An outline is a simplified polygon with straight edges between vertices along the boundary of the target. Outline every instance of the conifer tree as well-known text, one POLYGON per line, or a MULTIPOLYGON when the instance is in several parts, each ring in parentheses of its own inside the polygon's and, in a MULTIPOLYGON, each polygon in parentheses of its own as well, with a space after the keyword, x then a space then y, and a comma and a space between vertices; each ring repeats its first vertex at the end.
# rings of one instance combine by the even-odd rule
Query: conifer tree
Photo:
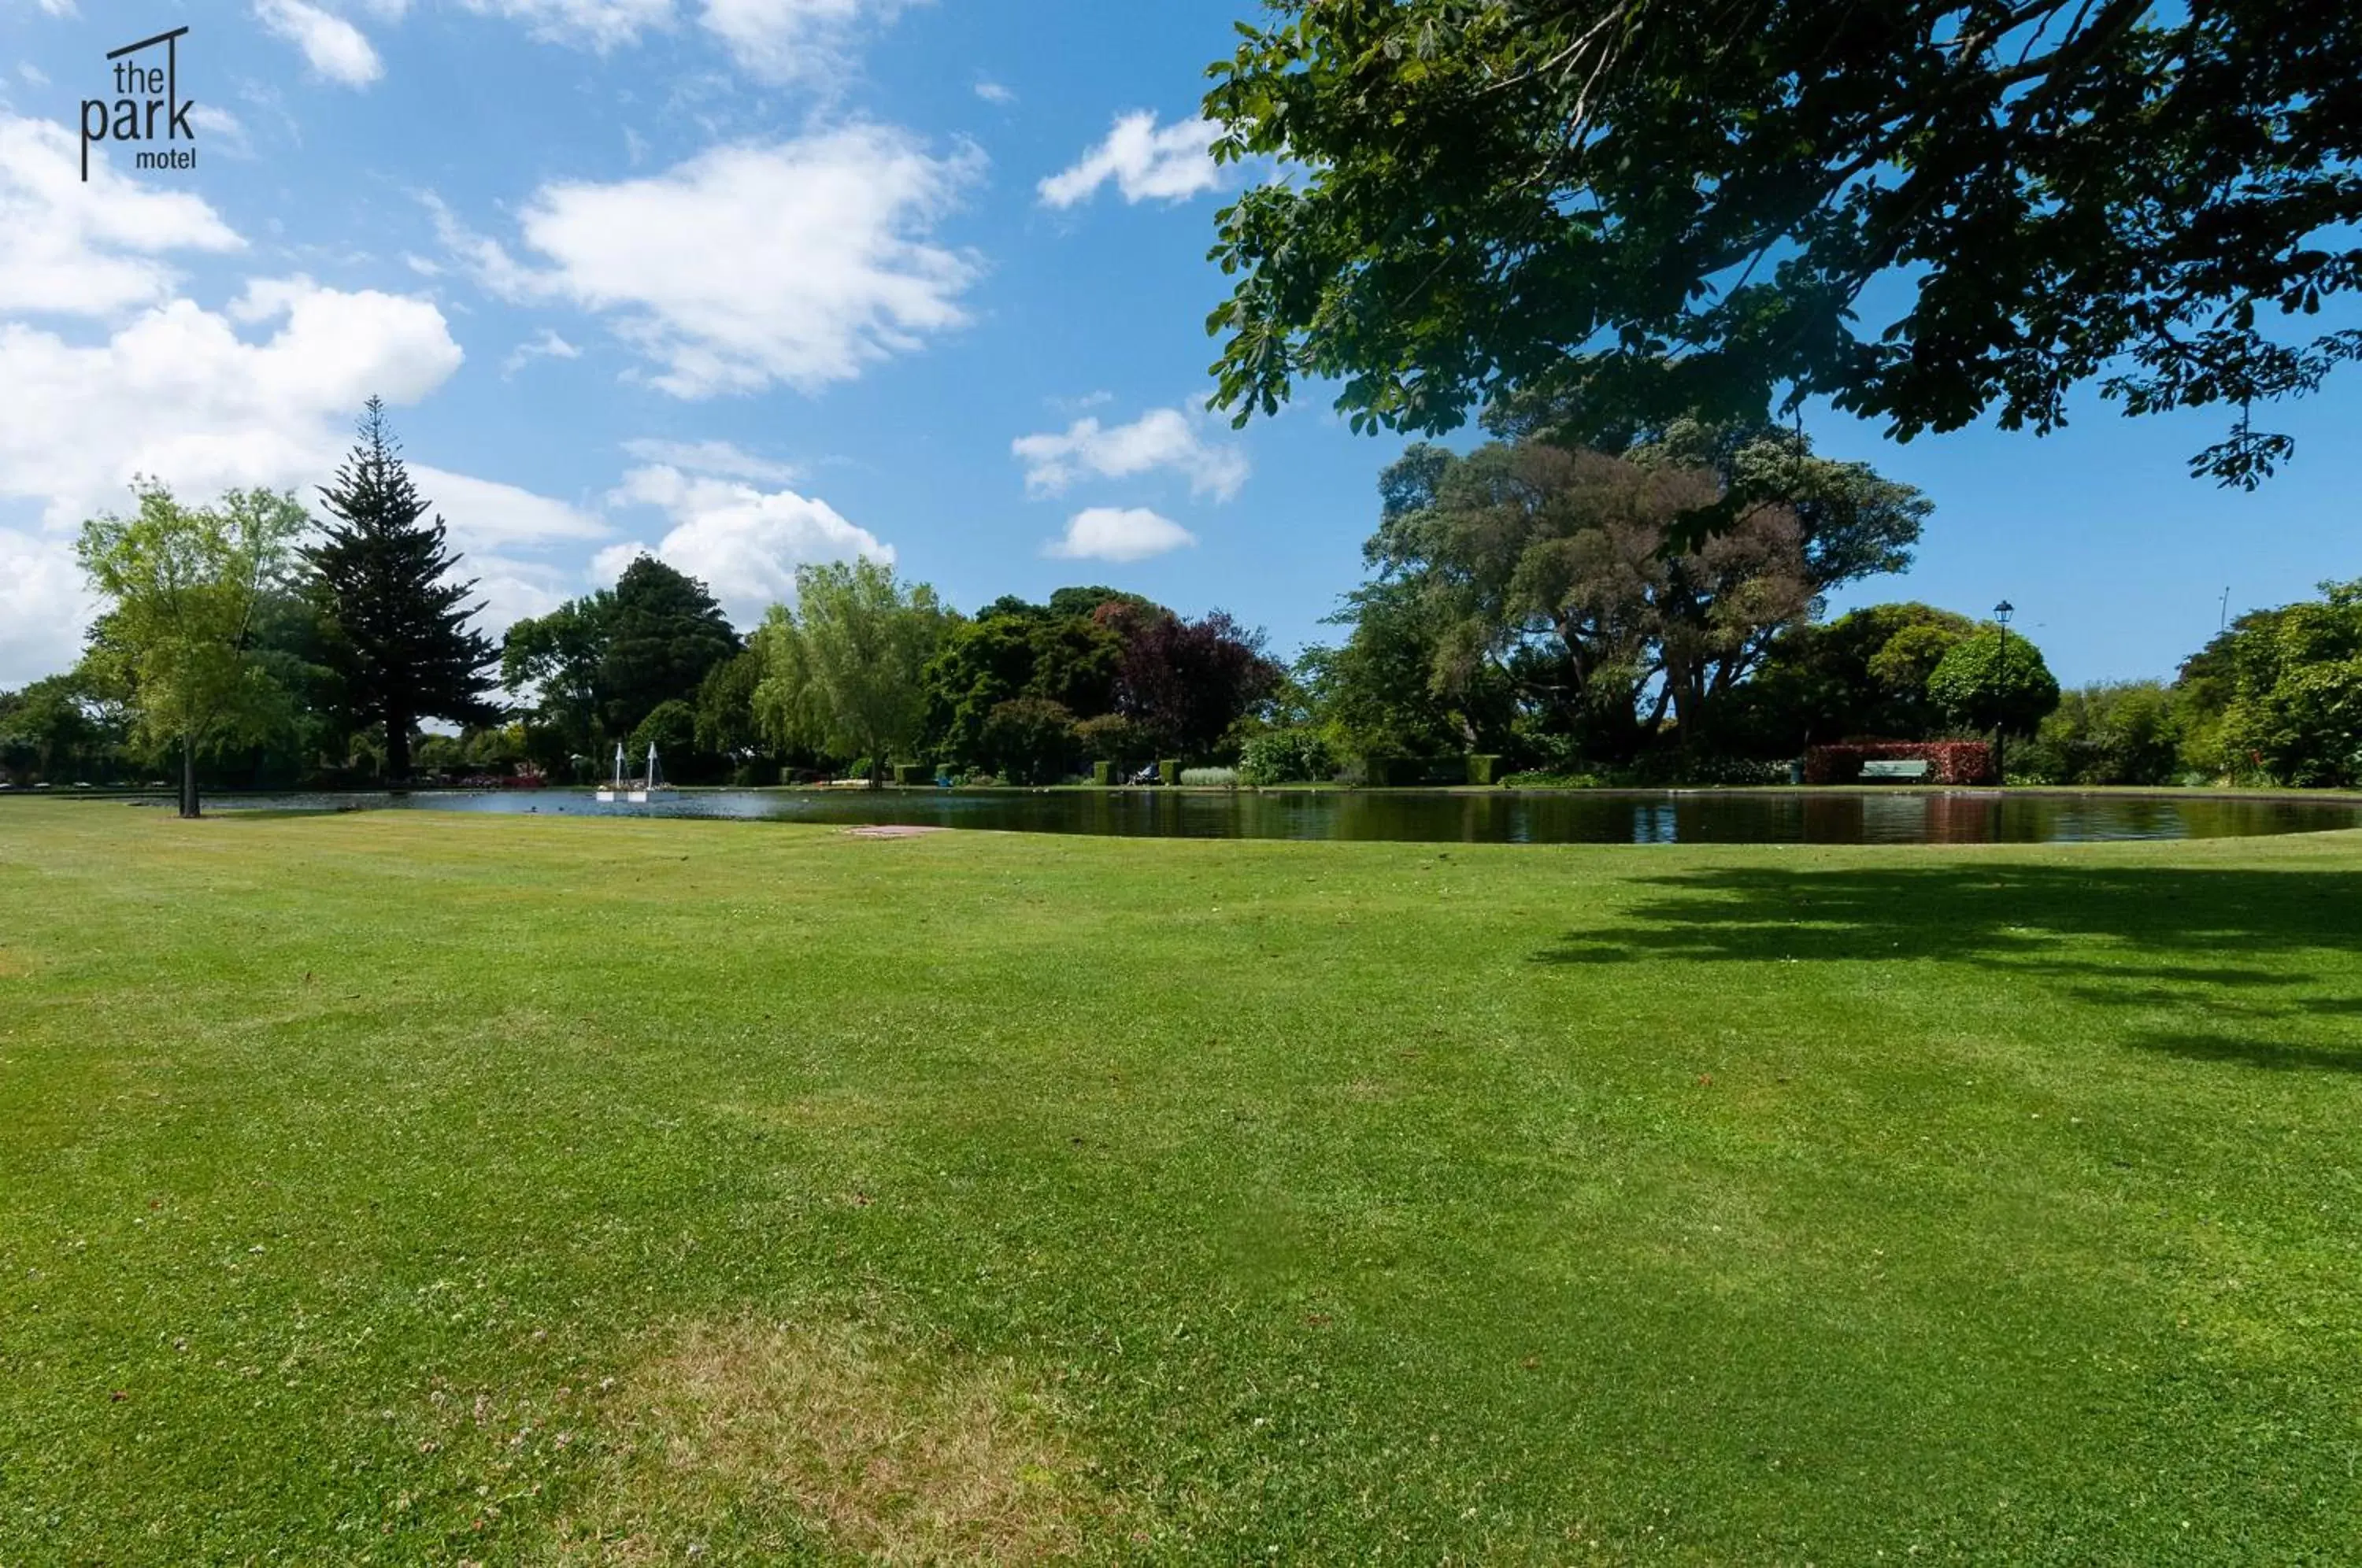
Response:
POLYGON ((359 425, 359 439, 321 499, 331 518, 321 542, 304 551, 335 633, 328 645, 329 663, 341 678, 348 708, 359 722, 384 729, 387 778, 397 783, 409 778, 412 732, 423 717, 480 724, 498 716, 487 697, 499 655, 490 640, 468 624, 480 606, 466 602, 476 583, 451 577, 462 557, 447 549, 445 525, 411 481, 387 425, 381 401, 372 396, 359 425))

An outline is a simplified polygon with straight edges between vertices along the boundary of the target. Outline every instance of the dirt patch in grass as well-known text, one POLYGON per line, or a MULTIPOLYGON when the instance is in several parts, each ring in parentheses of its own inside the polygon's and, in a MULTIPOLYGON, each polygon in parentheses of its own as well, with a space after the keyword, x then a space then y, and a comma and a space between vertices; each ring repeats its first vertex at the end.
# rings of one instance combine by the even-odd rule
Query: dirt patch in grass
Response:
POLYGON ((844 834, 850 837, 873 840, 893 840, 921 837, 951 830, 936 825, 907 824, 866 824, 844 829, 844 834))
POLYGON ((1032 1562, 1069 1559, 1114 1523, 1116 1508, 1098 1485, 1097 1469, 1065 1439, 1056 1406, 1008 1365, 900 1345, 876 1331, 841 1323, 747 1322, 695 1325, 668 1337, 659 1353, 622 1380, 597 1480, 562 1524, 548 1562, 570 1565, 771 1561, 772 1553, 821 1551, 891 1563, 1032 1562))

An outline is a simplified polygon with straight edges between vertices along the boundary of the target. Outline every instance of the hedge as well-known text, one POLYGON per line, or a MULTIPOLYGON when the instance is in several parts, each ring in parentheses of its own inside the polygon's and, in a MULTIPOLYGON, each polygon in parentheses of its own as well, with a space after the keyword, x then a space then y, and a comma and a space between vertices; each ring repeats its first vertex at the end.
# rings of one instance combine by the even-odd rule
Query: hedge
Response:
POLYGON ((935 768, 931 765, 913 763, 897 763, 892 767, 893 783, 902 787, 932 787, 935 780, 935 768))
POLYGON ((1926 760, 1929 765, 1926 782, 1952 785, 1991 784, 1997 781, 1991 745, 1983 741, 1947 741, 1939 742, 1867 742, 1809 747, 1805 756, 1805 782, 1810 785, 1847 784, 1859 781, 1864 763, 1875 760, 1926 760))
POLYGON ((1467 758, 1467 782, 1473 786, 1492 786, 1496 784, 1502 758, 1497 755, 1485 754, 1472 754, 1467 758))
POLYGON ((1180 783, 1181 764, 1179 759, 1159 759, 1156 765, 1159 782, 1165 786, 1176 786, 1180 783))
POLYGON ((1095 785, 1104 787, 1111 786, 1120 782, 1120 764, 1106 759, 1092 763, 1092 778, 1095 785))

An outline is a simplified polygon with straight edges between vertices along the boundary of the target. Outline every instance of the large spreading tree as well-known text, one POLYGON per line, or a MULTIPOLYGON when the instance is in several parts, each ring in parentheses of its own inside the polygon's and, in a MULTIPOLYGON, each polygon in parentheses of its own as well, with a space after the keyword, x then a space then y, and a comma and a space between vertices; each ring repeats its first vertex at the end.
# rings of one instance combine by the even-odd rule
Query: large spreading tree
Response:
POLYGON ((138 738, 153 752, 178 752, 181 815, 199 815, 196 762, 199 753, 223 741, 257 737, 286 724, 290 701, 257 637, 269 602, 284 593, 295 543, 308 524, 293 497, 258 490, 230 491, 213 508, 183 507, 160 483, 141 482, 133 517, 106 513, 84 523, 77 546, 78 562, 105 606, 93 629, 83 671, 92 684, 121 698, 133 719, 138 738))
POLYGON ((2064 422, 2070 389, 2092 379, 2134 414, 2206 404, 2232 410, 2229 431, 2192 463, 2226 482, 2253 485, 2293 450, 2290 438, 2252 423, 2259 405, 2308 392, 2362 350, 2362 331, 2320 327, 2322 307, 2362 284, 2362 10, 2273 0, 1270 0, 1271 24, 1251 28, 1206 100, 1220 158, 1272 157, 1286 171, 1222 212, 1215 256, 1237 283, 1209 325, 1223 338, 1218 399, 1240 414, 1275 409, 1304 378, 1335 379, 1353 424, 1437 433, 1511 393, 1546 396, 1568 441, 1607 447, 1691 412, 1718 423, 1822 396, 1905 437, 1981 419, 2046 431, 2064 422))
POLYGON ((480 606, 467 602, 475 584, 453 578, 462 558, 447 547, 445 525, 411 481, 378 399, 370 399, 359 425, 359 439, 320 499, 330 518, 319 541, 304 551, 333 630, 325 651, 326 665, 340 678, 344 702, 359 723, 383 731, 386 777, 398 783, 411 776, 411 737, 422 719, 433 717, 470 724, 490 722, 498 711, 488 700, 498 650, 469 624, 480 606))

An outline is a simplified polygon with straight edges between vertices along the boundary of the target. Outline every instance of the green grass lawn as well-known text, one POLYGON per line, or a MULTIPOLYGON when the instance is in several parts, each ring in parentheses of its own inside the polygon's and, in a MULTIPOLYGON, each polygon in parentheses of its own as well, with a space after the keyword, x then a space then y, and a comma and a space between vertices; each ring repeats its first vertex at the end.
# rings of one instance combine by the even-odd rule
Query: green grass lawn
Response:
POLYGON ((959 834, 882 843, 787 825, 390 813, 178 821, 153 808, 0 802, 0 1564, 760 1562, 849 1557, 1276 1562, 2353 1563, 2362 1545, 2362 835, 2041 849, 1697 849, 1149 841, 959 834))

